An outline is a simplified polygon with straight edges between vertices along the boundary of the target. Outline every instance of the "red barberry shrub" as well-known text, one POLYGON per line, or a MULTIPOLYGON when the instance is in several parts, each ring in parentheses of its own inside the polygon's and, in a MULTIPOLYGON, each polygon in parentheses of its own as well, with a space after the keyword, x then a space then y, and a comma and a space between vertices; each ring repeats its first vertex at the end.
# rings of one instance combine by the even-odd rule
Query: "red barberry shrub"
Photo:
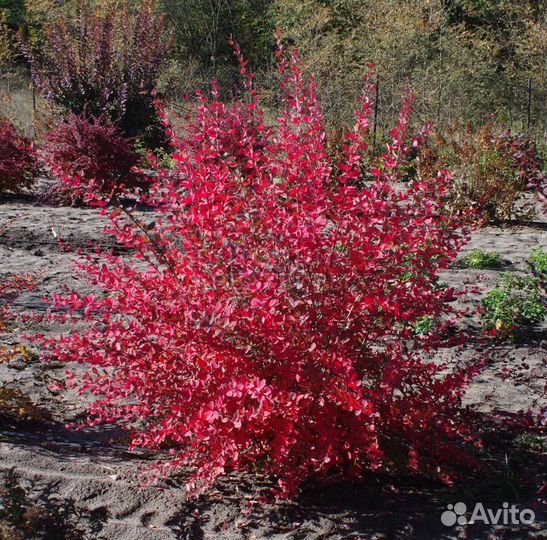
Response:
POLYGON ((460 399, 471 372, 442 360, 442 348, 460 340, 458 331, 451 338, 447 327, 457 315, 449 302, 456 292, 439 284, 439 272, 449 265, 466 239, 465 217, 446 209, 452 176, 444 169, 429 178, 413 178, 401 190, 394 180, 415 144, 406 145, 411 99, 407 99, 379 166, 367 173, 374 181, 358 183, 373 98, 363 97, 355 129, 348 134, 342 163, 334 167, 326 147, 325 129, 313 82, 305 82, 295 56, 290 60, 280 54, 280 68, 284 77, 285 107, 275 127, 266 126, 257 96, 249 83, 251 99, 232 108, 213 97, 211 102, 200 98, 192 123, 176 143, 177 170, 158 174, 145 201, 157 209, 154 224, 118 209, 102 211, 112 220, 107 232, 135 253, 137 262, 103 252, 78 263, 97 289, 93 295, 56 297, 53 304, 87 320, 90 328, 43 341, 48 357, 89 365, 87 375, 69 380, 82 391, 97 394, 88 423, 113 422, 130 428, 133 446, 169 450, 172 459, 160 469, 163 473, 189 464, 197 469, 188 487, 198 492, 228 470, 257 470, 277 480, 281 494, 293 494, 304 480, 332 475, 355 476, 379 468, 417 471, 446 479, 467 459, 461 443, 471 436, 460 399), (426 316, 437 322, 434 331, 417 335, 415 324, 426 316), (234 126, 230 138, 222 129, 234 126))
POLYGON ((17 192, 24 188, 29 188, 33 183, 38 173, 38 167, 32 142, 20 134, 15 126, 6 119, 0 117, 0 192, 5 191, 17 192))
POLYGON ((88 194, 99 193, 111 199, 122 190, 136 187, 140 177, 131 169, 137 165, 138 157, 129 140, 123 136, 116 126, 99 118, 71 114, 68 119, 46 135, 41 151, 46 166, 58 179, 59 184, 48 187, 42 198, 55 200, 62 199, 71 199, 70 203, 83 198, 88 194))

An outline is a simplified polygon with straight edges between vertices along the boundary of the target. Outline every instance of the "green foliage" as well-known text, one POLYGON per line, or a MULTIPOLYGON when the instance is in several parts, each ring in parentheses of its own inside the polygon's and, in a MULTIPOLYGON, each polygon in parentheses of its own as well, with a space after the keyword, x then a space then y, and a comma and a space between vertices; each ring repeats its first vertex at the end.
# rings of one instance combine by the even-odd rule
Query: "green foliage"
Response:
POLYGON ((9 28, 13 30, 19 27, 24 19, 25 15, 25 4, 23 0, 0 0, 0 11, 4 14, 6 22, 9 28))
MULTIPOLYGON (((547 116, 547 73, 544 65, 547 52, 547 3, 528 0, 517 3, 507 0, 492 2, 465 0, 407 2, 403 0, 213 0, 159 0, 156 12, 163 12, 174 42, 171 56, 164 66, 165 86, 174 97, 200 86, 213 77, 219 80, 221 89, 230 90, 239 84, 238 66, 228 41, 233 36, 270 90, 275 90, 279 81, 271 69, 270 55, 275 45, 273 30, 278 27, 283 30, 285 41, 300 48, 304 67, 315 74, 327 118, 332 124, 350 121, 356 95, 361 91, 361 76, 367 63, 375 63, 379 69, 381 100, 378 131, 381 139, 397 110, 401 88, 410 79, 417 96, 416 111, 420 121, 433 117, 437 124, 450 124, 456 120, 482 122, 490 114, 517 127, 525 126, 528 77, 533 80, 532 127, 539 127, 547 116)), ((44 25, 70 12, 74 3, 55 0, 0 0, 0 12, 4 12, 10 32, 23 29, 31 45, 39 47, 44 43, 44 25)), ((113 7, 119 12, 129 5, 134 12, 144 0, 88 0, 103 14, 113 7)))
POLYGON ((531 276, 520 277, 507 273, 502 275, 501 282, 491 291, 486 294, 482 301, 483 311, 482 316, 485 328, 498 338, 503 339, 514 338, 519 331, 526 327, 543 321, 547 314, 544 299, 541 292, 539 279, 531 276))
POLYGON ((12 63, 13 53, 12 35, 7 24, 7 15, 5 11, 0 10, 0 69, 3 69, 8 66, 12 63))
POLYGON ((413 325, 413 331, 415 335, 420 336, 426 336, 430 334, 434 328, 436 323, 435 318, 429 314, 418 319, 413 325))
POLYGON ((142 139, 136 139, 133 144, 133 150, 139 158, 140 167, 144 169, 164 169, 171 170, 175 168, 176 162, 168 151, 161 147, 151 150, 142 139))
POLYGON ((471 268, 486 269, 496 269, 502 267, 502 262, 501 258, 499 254, 494 252, 486 252, 479 249, 474 249, 463 261, 466 266, 471 268))
POLYGON ((541 248, 535 248, 532 253, 528 259, 533 271, 536 276, 543 280, 547 279, 547 252, 541 248))
POLYGON ((15 63, 17 56, 15 34, 21 31, 31 46, 39 47, 43 41, 44 35, 44 26, 65 11, 65 3, 57 0, 0 0, 0 20, 4 24, 0 24, 0 29, 2 33, 0 41, 0 59, 9 52, 11 62, 15 63))
POLYGON ((517 441, 526 449, 532 452, 544 454, 547 453, 547 439, 538 434, 532 433, 524 433, 517 437, 517 441))

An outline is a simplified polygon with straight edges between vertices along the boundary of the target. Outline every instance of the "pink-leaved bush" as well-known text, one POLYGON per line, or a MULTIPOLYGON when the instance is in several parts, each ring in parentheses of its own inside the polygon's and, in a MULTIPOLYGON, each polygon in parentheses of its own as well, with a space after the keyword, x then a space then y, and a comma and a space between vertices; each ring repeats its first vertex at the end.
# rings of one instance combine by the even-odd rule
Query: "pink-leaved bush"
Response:
POLYGON ((446 209, 452 176, 445 170, 429 178, 414 178, 402 190, 395 184, 407 156, 417 150, 408 129, 412 99, 407 99, 379 167, 361 171, 365 136, 374 102, 368 86, 347 139, 343 162, 334 166, 326 149, 325 128, 313 81, 304 79, 295 55, 279 52, 280 69, 284 78, 285 108, 274 127, 267 126, 252 79, 242 61, 249 97, 234 105, 200 95, 194 115, 175 141, 177 170, 157 173, 146 201, 157 209, 154 216, 129 218, 121 208, 102 210, 112 220, 107 232, 135 255, 131 258, 96 253, 78 263, 96 288, 95 294, 54 298, 56 307, 68 306, 73 317, 86 317, 90 328, 45 340, 50 357, 89 366, 85 376, 71 376, 69 383, 96 397, 87 422, 92 425, 110 421, 130 429, 132 445, 169 453, 158 467, 162 475, 188 465, 195 468, 188 489, 197 494, 229 470, 253 470, 276 481, 279 495, 294 495, 303 481, 329 476, 354 477, 371 470, 410 470, 448 480, 462 463, 469 463, 464 443, 472 438, 460 397, 473 371, 443 362, 442 349, 457 344, 461 336, 448 328, 458 316, 450 302, 457 293, 439 283, 439 273, 451 263, 467 237, 466 217, 446 209), (427 316, 438 322, 435 331, 418 336, 414 324, 427 316), (360 186, 364 173, 375 179, 360 186))

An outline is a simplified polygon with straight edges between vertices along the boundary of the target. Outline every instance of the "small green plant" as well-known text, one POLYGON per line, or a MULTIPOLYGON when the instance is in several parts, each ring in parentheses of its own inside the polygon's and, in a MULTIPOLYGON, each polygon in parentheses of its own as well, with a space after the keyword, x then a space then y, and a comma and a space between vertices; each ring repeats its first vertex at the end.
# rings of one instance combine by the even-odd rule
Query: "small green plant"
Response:
POLYGON ((165 148, 159 147, 152 151, 147 147, 145 142, 141 139, 136 139, 133 144, 133 151, 140 157, 140 165, 142 169, 164 169, 173 170, 176 165, 176 160, 174 160, 169 152, 165 148))
POLYGON ((534 433, 522 433, 517 439, 518 443, 523 447, 528 450, 532 452, 541 453, 547 453, 547 440, 546 438, 534 433))
POLYGON ((486 252, 479 249, 474 249, 463 261, 466 266, 471 268, 490 269, 496 269, 502 267, 502 262, 501 258, 499 254, 494 252, 486 252))
POLYGON ((534 274, 538 278, 543 281, 547 281, 547 252, 541 248, 535 248, 532 252, 528 260, 534 274))
POLYGON ((504 339, 514 338, 518 331, 523 328, 543 321, 547 314, 547 310, 543 301, 540 286, 540 280, 532 276, 519 277, 507 273, 502 275, 501 282, 493 290, 486 294, 482 302, 483 308, 482 316, 486 330, 490 332, 497 337, 504 339))
POLYGON ((435 321, 434 317, 430 315, 426 315, 416 320, 413 324, 413 331, 415 335, 420 336, 425 336, 429 335, 432 331, 435 325, 435 321))

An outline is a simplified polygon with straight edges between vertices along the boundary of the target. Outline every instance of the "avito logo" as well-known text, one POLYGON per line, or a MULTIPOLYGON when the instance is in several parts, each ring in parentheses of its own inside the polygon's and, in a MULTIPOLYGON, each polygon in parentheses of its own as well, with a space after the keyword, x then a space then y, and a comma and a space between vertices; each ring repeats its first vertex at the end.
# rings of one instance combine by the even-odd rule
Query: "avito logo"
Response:
POLYGON ((461 501, 457 503, 447 505, 447 510, 442 513, 441 518, 441 522, 446 526, 450 527, 457 524, 460 525, 472 524, 481 522, 485 524, 495 525, 499 524, 508 525, 530 525, 534 523, 535 519, 535 513, 530 509, 520 509, 515 505, 510 505, 506 502, 502 503, 502 508, 493 509, 487 508, 481 503, 476 503, 470 517, 467 516, 467 505, 461 501))

